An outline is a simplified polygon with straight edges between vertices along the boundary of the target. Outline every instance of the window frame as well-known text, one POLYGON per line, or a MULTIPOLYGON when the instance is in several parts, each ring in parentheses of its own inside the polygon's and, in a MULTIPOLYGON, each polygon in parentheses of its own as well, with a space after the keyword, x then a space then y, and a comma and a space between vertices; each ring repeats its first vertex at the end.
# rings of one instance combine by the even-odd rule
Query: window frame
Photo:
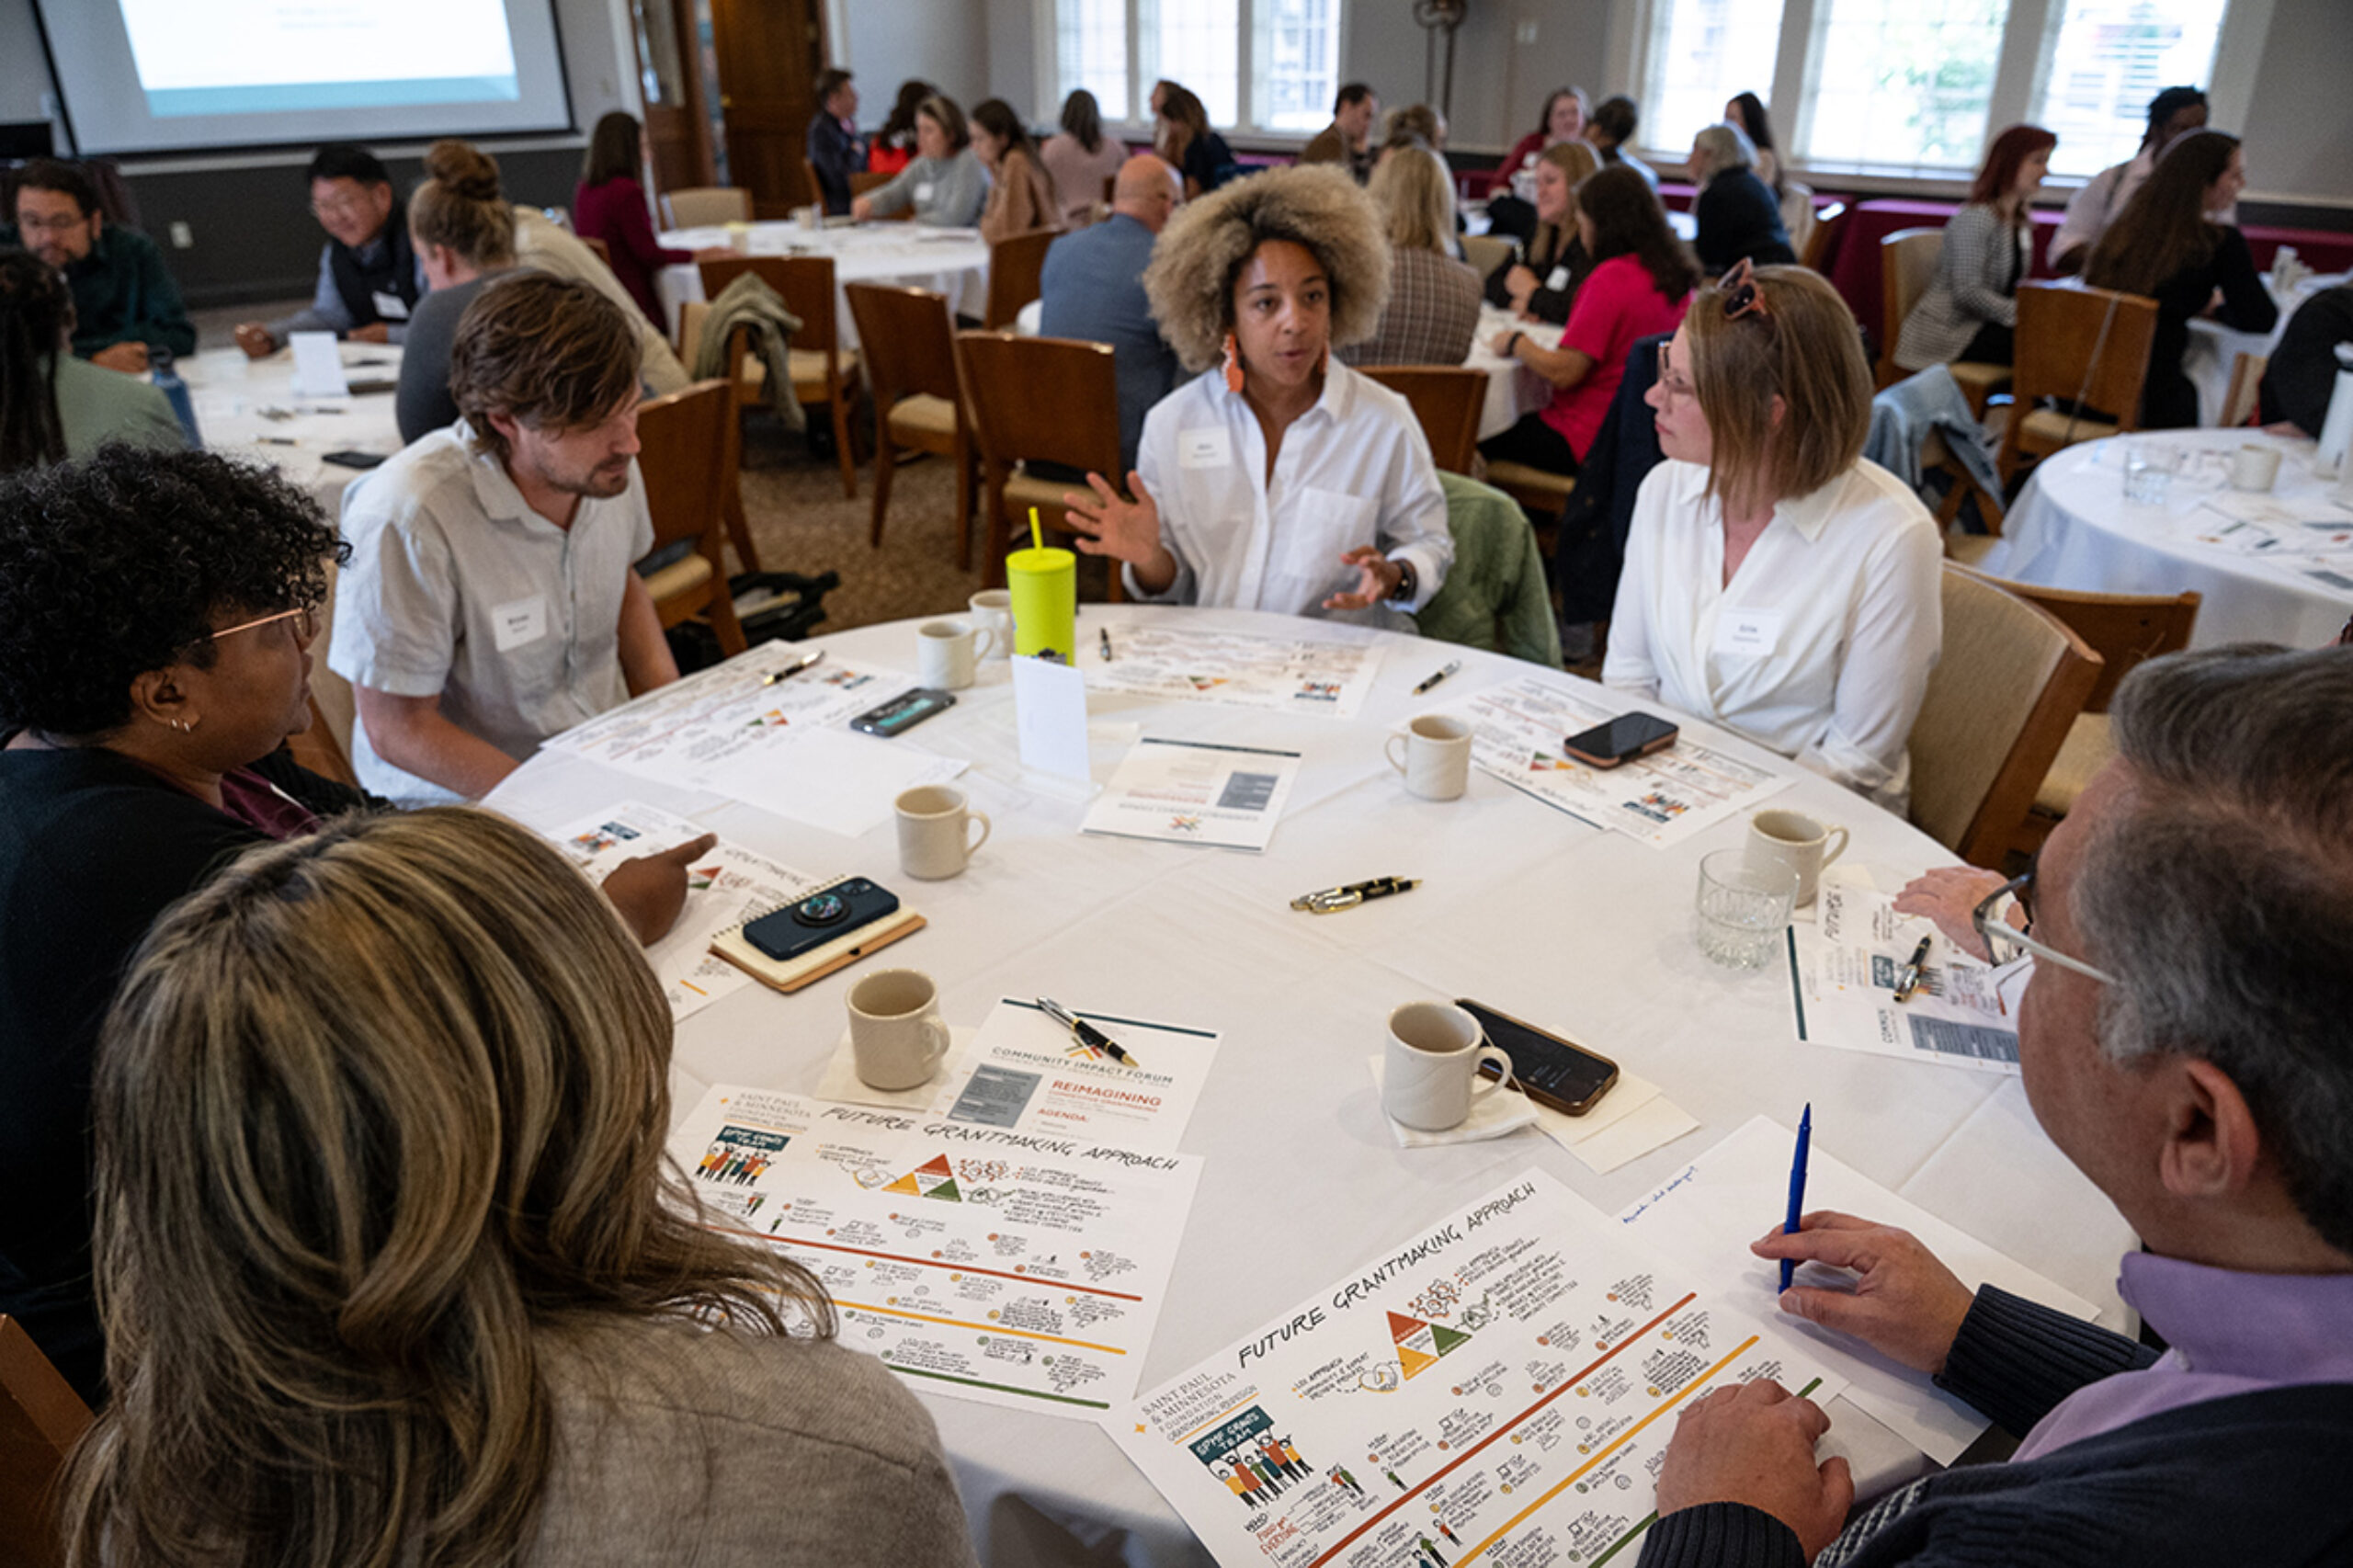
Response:
MULTIPOLYGON (((1272 129, 1256 124, 1258 23, 1256 0, 1236 0, 1236 120, 1232 126, 1211 121, 1212 129, 1228 137, 1303 142, 1313 133, 1272 129)), ((1140 17, 1142 0, 1124 0, 1130 100, 1116 119, 1109 105, 1104 106, 1105 123, 1129 135, 1148 134, 1154 123, 1147 105, 1153 78, 1142 74, 1143 41, 1140 17)), ((1036 79, 1042 85, 1043 111, 1049 121, 1058 114, 1068 89, 1062 81, 1058 51, 1061 0, 1031 0, 1036 79)), ((1345 71, 1354 11, 1364 0, 1331 0, 1335 15, 1335 92, 1347 81, 1345 71)))

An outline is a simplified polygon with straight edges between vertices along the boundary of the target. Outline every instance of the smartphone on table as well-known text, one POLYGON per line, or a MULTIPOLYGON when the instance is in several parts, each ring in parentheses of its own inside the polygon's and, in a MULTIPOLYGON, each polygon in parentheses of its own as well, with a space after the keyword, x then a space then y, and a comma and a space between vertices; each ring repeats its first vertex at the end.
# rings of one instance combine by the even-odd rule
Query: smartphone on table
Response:
POLYGON ((1596 768, 1610 768, 1673 744, 1680 733, 1677 725, 1650 714, 1636 711, 1624 714, 1564 740, 1564 751, 1570 757, 1596 768))
POLYGON ((849 878, 817 890, 801 900, 746 924, 742 930, 745 939, 771 960, 784 961, 897 913, 901 904, 896 895, 864 878, 849 878))
MULTIPOLYGON (((1569 1116, 1582 1116, 1619 1081, 1619 1068, 1612 1061, 1560 1037, 1465 997, 1457 1003, 1475 1018, 1490 1041, 1512 1060, 1514 1077, 1529 1097, 1569 1116)), ((1480 1072, 1489 1077, 1500 1076, 1491 1064, 1483 1063, 1480 1072)))
POLYGON ((954 705, 955 698, 945 691, 920 687, 906 692, 849 720, 850 729, 884 738, 892 738, 954 705))

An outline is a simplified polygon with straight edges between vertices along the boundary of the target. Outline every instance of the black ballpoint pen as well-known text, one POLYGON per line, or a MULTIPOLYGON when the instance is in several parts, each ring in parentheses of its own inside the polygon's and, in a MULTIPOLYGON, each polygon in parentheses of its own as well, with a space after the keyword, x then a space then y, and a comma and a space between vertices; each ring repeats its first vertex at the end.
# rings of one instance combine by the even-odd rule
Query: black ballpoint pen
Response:
POLYGON ((1438 671, 1415 686, 1413 692, 1416 695, 1425 694, 1461 667, 1460 660, 1449 662, 1438 671))
POLYGON ((813 666, 824 657, 824 651, 821 650, 808 655, 783 668, 771 673, 761 683, 763 687, 774 685, 813 666))
POLYGON ((1138 1067, 1141 1063, 1121 1046, 1052 999, 1041 996, 1035 999, 1041 1010, 1066 1028, 1080 1043, 1102 1051, 1129 1067, 1138 1067))
POLYGON ((1899 1004, 1907 1003, 1915 992, 1923 977, 1923 968, 1931 951, 1931 937, 1923 936, 1910 959, 1899 973, 1893 993, 1893 1000, 1899 1004))

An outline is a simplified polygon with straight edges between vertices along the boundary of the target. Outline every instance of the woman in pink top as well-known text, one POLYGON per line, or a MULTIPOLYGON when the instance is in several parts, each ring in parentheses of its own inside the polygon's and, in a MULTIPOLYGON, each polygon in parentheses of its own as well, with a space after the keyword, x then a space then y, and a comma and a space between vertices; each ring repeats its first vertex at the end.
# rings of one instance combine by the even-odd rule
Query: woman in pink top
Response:
POLYGON ((1597 264, 1579 289, 1558 349, 1546 349, 1517 329, 1497 335, 1495 351, 1537 369, 1554 388, 1550 403, 1480 446, 1489 460, 1510 460, 1562 474, 1574 474, 1601 424, 1622 379, 1627 354, 1637 338, 1674 331, 1682 321, 1699 274, 1668 226, 1657 199, 1637 171, 1621 165, 1604 168, 1577 188, 1579 238, 1597 264))
POLYGON ((603 243, 613 271, 650 320, 659 325, 666 320, 653 281, 660 267, 697 260, 697 251, 664 247, 659 244, 650 220, 645 191, 639 182, 641 130, 638 120, 624 111, 603 115, 595 128, 574 202, 573 225, 575 234, 603 243))
POLYGON ((1044 142, 1040 156, 1059 194, 1065 227, 1081 227, 1092 222, 1097 205, 1108 205, 1108 182, 1115 178, 1129 152, 1120 139, 1105 134, 1097 99, 1083 87, 1068 95, 1060 118, 1061 131, 1044 142))

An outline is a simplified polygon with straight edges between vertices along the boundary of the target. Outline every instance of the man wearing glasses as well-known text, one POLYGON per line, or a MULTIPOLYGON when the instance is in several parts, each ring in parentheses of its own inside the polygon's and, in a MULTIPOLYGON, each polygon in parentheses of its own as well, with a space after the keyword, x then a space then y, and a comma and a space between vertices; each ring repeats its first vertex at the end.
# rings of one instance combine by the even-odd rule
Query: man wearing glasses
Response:
POLYGON ((2121 1292, 2170 1347, 2165 1354, 1984 1285, 1972 1291, 1905 1232, 1827 1211, 1752 1244, 1758 1257, 1819 1261, 1855 1273, 1852 1289, 1792 1288, 1780 1306, 1933 1378, 2024 1439, 2008 1464, 1958 1469, 1912 1483, 1846 1521, 1853 1492, 1845 1460, 1815 1464, 1814 1444, 1829 1425, 1819 1408, 1765 1381, 1705 1396, 1682 1416, 1658 1480, 1659 1517, 1641 1553, 1645 1565, 2337 1563, 2353 1549, 2353 1489, 2344 1484, 2353 1443, 2353 652, 2223 648, 2150 661, 2122 683, 2110 712, 2119 753, 2051 837, 2037 867, 1978 903, 1972 923, 1996 961, 2031 953, 2035 968, 2018 1017, 2023 1087, 2045 1131, 2133 1224, 2146 1249, 2122 1259, 2121 1292))
POLYGON ((347 340, 395 344, 404 341, 409 317, 428 286, 409 235, 404 206, 394 191, 386 166, 368 149, 349 144, 332 144, 319 148, 308 167, 312 211, 329 238, 322 250, 314 300, 308 308, 269 323, 244 323, 234 330, 238 345, 256 359, 279 348, 292 331, 330 331, 347 340))
POLYGON ((78 165, 51 159, 34 159, 16 172, 15 233, 0 233, 0 244, 20 244, 65 277, 75 305, 73 353, 96 364, 134 375, 146 372, 151 346, 185 357, 195 352, 197 334, 158 247, 137 231, 108 225, 91 177, 78 165))

